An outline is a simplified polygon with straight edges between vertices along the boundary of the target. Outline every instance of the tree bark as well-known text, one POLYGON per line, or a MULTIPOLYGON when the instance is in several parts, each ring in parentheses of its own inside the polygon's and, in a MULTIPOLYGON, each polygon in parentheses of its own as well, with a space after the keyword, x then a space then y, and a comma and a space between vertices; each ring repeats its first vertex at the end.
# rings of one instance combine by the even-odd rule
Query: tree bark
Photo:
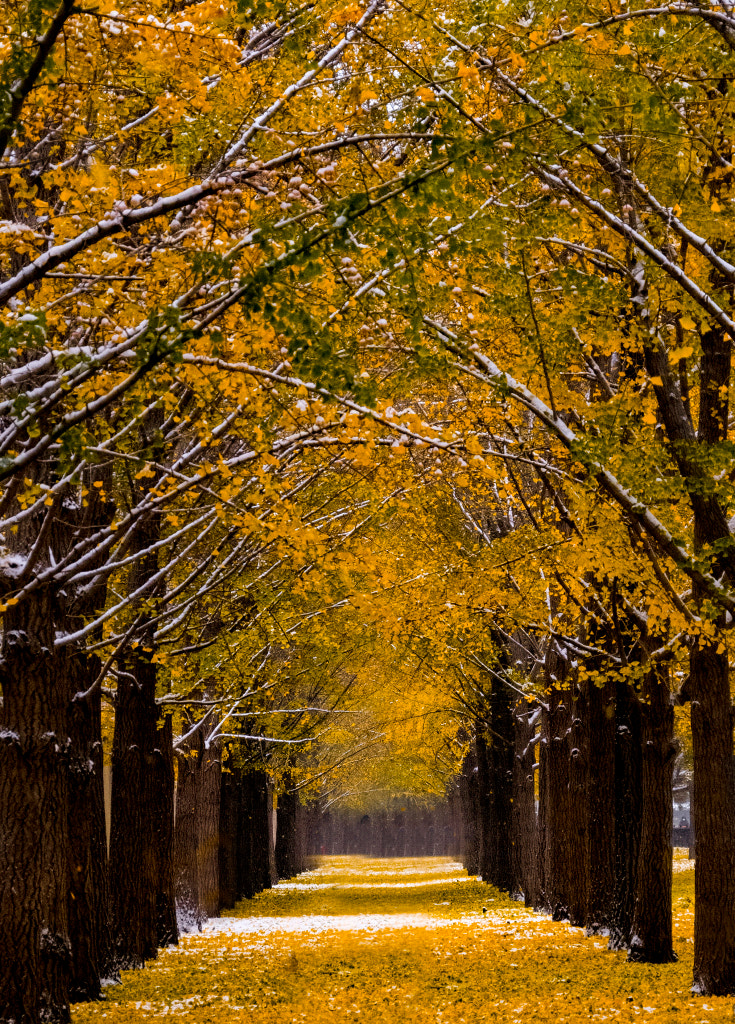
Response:
POLYGON ((276 867, 279 878, 288 879, 297 875, 302 868, 300 864, 298 828, 298 815, 299 801, 298 794, 291 789, 293 782, 291 776, 287 775, 284 780, 285 790, 278 796, 277 813, 277 833, 275 853, 276 857, 276 867))
POLYGON ((156 701, 156 669, 150 658, 152 651, 150 647, 146 652, 138 649, 123 663, 118 681, 112 757, 112 813, 110 855, 110 883, 113 930, 114 962, 119 969, 140 968, 157 954, 157 922, 158 862, 155 827, 156 786, 157 780, 154 766, 159 761, 157 727, 159 711, 156 701))
POLYGON ((641 829, 641 759, 640 714, 637 699, 626 683, 618 681, 616 691, 615 803, 615 885, 610 927, 609 949, 629 949, 631 943, 641 829))
POLYGON ((491 730, 488 753, 489 781, 491 793, 491 845, 490 882, 502 891, 510 892, 513 884, 512 853, 512 800, 514 749, 514 727, 511 695, 508 687, 496 679, 493 683, 490 699, 491 730))
POLYGON ((218 854, 221 775, 221 759, 219 746, 215 744, 202 750, 200 757, 199 784, 197 796, 198 804, 198 857, 200 868, 200 890, 201 906, 205 917, 216 916, 219 905, 219 858, 218 854))
POLYGON ((569 732, 571 720, 570 707, 570 695, 555 688, 548 695, 548 710, 543 712, 548 718, 548 726, 546 798, 546 851, 545 874, 546 898, 552 918, 556 921, 569 919, 570 866, 569 861, 569 732))
POLYGON ((701 637, 692 652, 690 664, 691 714, 694 760, 694 819, 696 823, 694 988, 702 994, 725 995, 735 992, 735 795, 733 783, 733 741, 728 658, 726 652, 718 653, 717 643, 707 645, 701 637))
POLYGON ((569 738, 569 768, 567 802, 568 811, 566 864, 568 892, 567 900, 570 924, 576 927, 584 927, 586 916, 587 890, 585 865, 587 850, 588 818, 588 786, 587 735, 589 727, 586 688, 575 685, 575 695, 572 704, 569 738))
POLYGON ((53 597, 48 591, 38 589, 28 601, 6 612, 0 675, 3 699, 0 746, 0 900, 0 1020, 20 1024, 70 1021, 69 990, 71 963, 68 910, 69 898, 69 803, 67 758, 69 741, 68 714, 72 694, 68 658, 54 654, 53 597))
POLYGON ((178 774, 176 797, 175 847, 175 883, 177 924, 181 932, 200 931, 205 918, 202 904, 201 865, 199 844, 198 793, 200 786, 201 753, 203 745, 201 732, 197 731, 190 741, 177 752, 178 774))
POLYGON ((535 754, 534 735, 538 709, 522 700, 517 703, 515 711, 515 744, 513 778, 512 817, 513 851, 513 893, 522 895, 526 906, 531 907, 535 904, 537 883, 536 876, 537 848, 536 819, 534 788, 534 758, 535 754))
POLYGON ((233 766, 231 757, 227 763, 227 770, 223 771, 221 777, 220 807, 219 848, 218 866, 219 876, 219 912, 234 907, 239 896, 238 881, 238 819, 241 801, 239 792, 240 780, 240 771, 233 766))
POLYGON ((477 720, 476 725, 475 744, 477 763, 478 874, 484 882, 491 882, 493 870, 493 818, 492 814, 493 794, 488 756, 488 747, 485 723, 477 720))
POLYGON ((674 713, 670 703, 668 682, 662 671, 653 667, 648 670, 644 686, 644 702, 641 707, 642 733, 641 836, 631 940, 628 960, 637 962, 658 963, 674 962, 677 958, 673 949, 672 920, 672 858, 671 835, 673 824, 673 767, 675 752, 673 741, 674 713))
POLYGON ((614 897, 615 857, 615 705, 614 689, 609 682, 600 687, 588 681, 587 704, 588 719, 587 746, 588 773, 587 806, 587 839, 585 855, 587 894, 584 926, 587 934, 608 934, 614 897))
MULTIPOLYGON (((103 780, 103 759, 101 725, 101 695, 98 689, 83 700, 72 700, 70 707, 69 838, 69 923, 72 958, 70 996, 72 1001, 101 999, 101 978, 112 974, 108 867, 103 780)), ((71 654, 72 676, 76 693, 85 692, 96 679, 101 667, 99 658, 75 651, 71 654)))
POLYGON ((160 947, 175 945, 178 941, 175 900, 174 857, 174 801, 175 781, 172 724, 171 716, 166 716, 157 731, 157 746, 152 768, 154 774, 152 820, 157 852, 156 923, 156 944, 160 947))

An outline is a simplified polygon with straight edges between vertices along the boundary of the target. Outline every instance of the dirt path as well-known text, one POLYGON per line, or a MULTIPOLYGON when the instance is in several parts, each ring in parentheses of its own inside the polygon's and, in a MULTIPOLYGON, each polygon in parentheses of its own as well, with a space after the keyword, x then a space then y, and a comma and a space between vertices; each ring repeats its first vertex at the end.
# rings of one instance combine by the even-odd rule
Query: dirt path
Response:
POLYGON ((211 921, 203 934, 183 938, 179 948, 165 951, 143 971, 125 973, 123 985, 108 989, 105 1003, 75 1007, 73 1024, 129 1024, 172 1015, 197 1024, 228 1024, 235 1021, 269 1024, 356 1021, 405 1024, 545 1021, 554 1024, 589 1021, 720 1022, 733 1019, 733 999, 694 999, 690 996, 693 873, 681 859, 675 877, 675 927, 680 963, 670 966, 628 966, 623 954, 610 954, 601 938, 585 938, 581 931, 536 915, 465 875, 459 866, 442 859, 390 860, 327 857, 319 869, 239 905, 236 916, 211 921))

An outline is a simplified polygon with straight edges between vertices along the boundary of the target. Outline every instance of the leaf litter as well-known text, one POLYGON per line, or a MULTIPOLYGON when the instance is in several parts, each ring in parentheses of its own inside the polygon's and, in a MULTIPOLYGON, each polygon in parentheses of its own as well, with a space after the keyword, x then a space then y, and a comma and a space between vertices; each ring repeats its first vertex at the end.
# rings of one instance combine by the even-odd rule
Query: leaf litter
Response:
POLYGON ((693 952, 694 871, 684 851, 675 851, 674 924, 678 963, 670 965, 628 965, 624 953, 607 951, 605 939, 553 922, 464 873, 460 865, 441 858, 371 860, 357 857, 327 857, 315 870, 239 904, 229 916, 208 921, 202 933, 183 937, 178 946, 165 950, 142 971, 124 972, 122 984, 106 990, 105 1001, 73 1007, 73 1024, 127 1024, 173 1016, 198 1024, 226 1024, 245 1018, 253 1024, 321 1024, 361 1020, 386 1024, 473 1024, 481 1022, 570 1024, 583 1021, 717 1022, 733 1018, 733 998, 695 998, 689 990, 693 952))

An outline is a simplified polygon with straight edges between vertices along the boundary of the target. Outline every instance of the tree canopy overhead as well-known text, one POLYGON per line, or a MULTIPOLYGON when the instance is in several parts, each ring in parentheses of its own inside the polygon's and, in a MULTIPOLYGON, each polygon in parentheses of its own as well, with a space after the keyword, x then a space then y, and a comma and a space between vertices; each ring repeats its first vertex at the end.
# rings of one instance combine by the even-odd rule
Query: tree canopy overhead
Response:
MULTIPOLYGON (((248 753, 282 783, 305 793, 444 792, 500 684, 517 698, 542 700, 560 684, 629 687, 652 707, 663 693, 691 706, 691 743, 699 806, 697 984, 704 991, 732 991, 735 950, 727 923, 735 912, 735 803, 731 798, 730 630, 735 612, 734 481, 729 399, 734 321, 732 80, 735 19, 727 3, 566 3, 240 2, 91 4, 16 0, 3 8, 0 41, 0 601, 4 618, 0 807, 18 823, 0 865, 4 878, 40 842, 39 878, 30 885, 34 919, 63 937, 69 924, 50 893, 63 888, 58 850, 72 842, 67 825, 42 828, 44 800, 70 800, 64 766, 39 756, 36 799, 22 765, 54 735, 80 755, 100 732, 101 704, 147 734, 140 751, 160 751, 162 729, 183 758, 198 744, 248 753), (89 709, 96 726, 84 741, 73 723, 89 709)), ((36 977, 45 969, 25 908, 6 927, 36 977)), ((47 1013, 64 1018, 64 985, 53 975, 47 1013)), ((8 1006, 37 998, 15 989, 8 1006)))

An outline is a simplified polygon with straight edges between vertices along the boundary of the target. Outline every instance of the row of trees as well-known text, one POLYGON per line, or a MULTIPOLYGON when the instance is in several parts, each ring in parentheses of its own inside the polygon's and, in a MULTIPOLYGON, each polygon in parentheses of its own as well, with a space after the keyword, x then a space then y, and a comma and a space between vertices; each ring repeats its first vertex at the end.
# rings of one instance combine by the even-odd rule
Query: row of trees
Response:
MULTIPOLYGON (((454 3, 430 16, 405 4, 140 4, 127 0, 113 12, 46 0, 4 8, 0 102, 0 451, 3 631, 0 748, 0 1020, 68 1019, 69 990, 94 997, 103 968, 82 923, 112 921, 110 943, 122 964, 140 963, 173 931, 170 894, 177 852, 213 833, 214 790, 193 778, 210 751, 267 749, 268 770, 282 791, 442 790, 474 730, 479 779, 509 777, 510 708, 496 682, 539 700, 551 760, 537 833, 547 835, 570 792, 589 791, 596 772, 630 772, 630 808, 605 817, 606 858, 627 814, 641 814, 640 841, 659 851, 671 729, 670 696, 690 708, 698 850, 694 985, 702 992, 734 991, 735 821, 728 644, 735 606, 730 518, 734 509, 730 411, 732 300, 729 98, 735 26, 729 11, 683 2, 672 6, 490 5, 480 24, 471 4, 454 3), (105 743, 112 749, 113 811, 109 874, 105 869, 101 771, 105 743), (147 878, 137 938, 126 932, 134 878, 147 878), (178 775, 188 842, 173 839, 173 776, 178 775), (634 738, 610 760, 609 717, 634 738), (637 729, 657 753, 639 768, 637 729), (507 738, 505 747, 487 744, 486 728, 507 738)), ((548 871, 533 884, 554 909, 582 901, 569 890, 552 841, 548 871)), ((211 867, 184 884, 192 923, 214 902, 211 867)), ((507 798, 493 793, 494 812, 507 822, 507 798)), ((629 852, 627 891, 639 885, 629 852)), ((230 899, 246 892, 229 875, 230 899)))

